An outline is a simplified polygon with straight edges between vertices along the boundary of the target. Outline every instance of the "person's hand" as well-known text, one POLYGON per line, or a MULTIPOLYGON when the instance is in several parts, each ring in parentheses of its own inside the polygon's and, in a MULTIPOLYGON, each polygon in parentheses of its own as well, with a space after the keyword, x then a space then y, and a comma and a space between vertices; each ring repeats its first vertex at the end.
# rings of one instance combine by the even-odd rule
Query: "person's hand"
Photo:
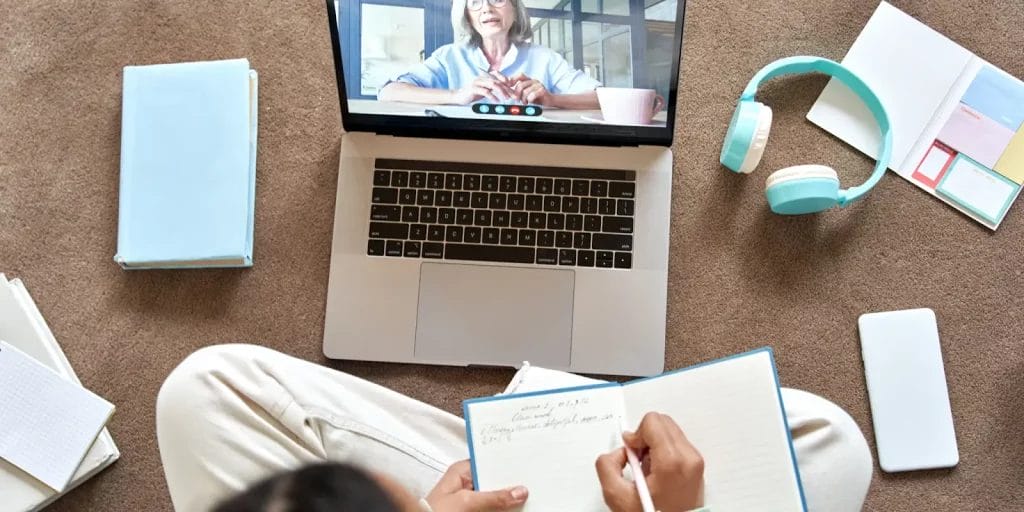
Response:
MULTIPOLYGON (((704 460, 698 451, 687 439, 678 425, 668 416, 652 412, 645 415, 636 433, 625 432, 623 436, 625 444, 636 452, 641 460, 646 481, 656 509, 662 511, 682 512, 703 506, 703 480, 704 460)), ((642 507, 635 483, 623 477, 623 470, 628 461, 624 447, 598 457, 596 464, 605 502, 613 512, 642 512, 642 507)))
POLYGON ((482 492, 474 491, 471 473, 471 467, 468 459, 451 465, 431 492, 427 495, 426 500, 434 512, 485 512, 509 510, 523 505, 528 497, 528 493, 525 487, 517 487, 495 491, 482 492))
POLYGON ((479 100, 485 98, 495 103, 504 103, 516 97, 512 87, 502 78, 488 74, 483 74, 478 77, 470 84, 460 89, 453 91, 451 103, 462 105, 466 105, 479 100))
POLYGON ((532 104, 544 106, 550 106, 553 96, 540 81, 531 78, 524 73, 520 73, 509 80, 516 98, 524 104, 532 104))

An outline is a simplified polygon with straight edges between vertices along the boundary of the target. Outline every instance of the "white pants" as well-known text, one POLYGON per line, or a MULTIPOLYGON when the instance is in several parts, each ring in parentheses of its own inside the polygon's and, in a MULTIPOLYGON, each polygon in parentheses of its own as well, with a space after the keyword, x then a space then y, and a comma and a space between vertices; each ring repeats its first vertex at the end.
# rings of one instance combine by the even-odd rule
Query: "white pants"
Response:
MULTIPOLYGON (((187 358, 166 378, 157 401, 157 435, 167 483, 176 511, 207 511, 221 500, 274 473, 325 460, 345 461, 373 471, 386 473, 407 486, 415 496, 424 497, 451 463, 468 457, 463 419, 359 378, 254 345, 222 345, 201 349, 187 358)), ((849 415, 829 401, 803 391, 783 389, 783 397, 808 505, 811 511, 841 512, 861 509, 874 470, 871 455, 863 435, 849 415)))

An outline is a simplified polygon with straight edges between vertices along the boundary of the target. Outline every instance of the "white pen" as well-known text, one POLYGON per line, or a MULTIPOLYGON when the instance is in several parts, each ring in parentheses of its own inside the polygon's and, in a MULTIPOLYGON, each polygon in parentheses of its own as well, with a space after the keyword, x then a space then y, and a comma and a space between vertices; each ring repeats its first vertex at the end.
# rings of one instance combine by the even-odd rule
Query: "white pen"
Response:
MULTIPOLYGON (((640 499, 643 512, 656 512, 644 475, 641 463, 636 453, 628 446, 624 445, 628 461, 632 470, 634 476, 634 480, 640 499)), ((621 429, 623 432, 627 431, 624 417, 621 422, 621 429)))

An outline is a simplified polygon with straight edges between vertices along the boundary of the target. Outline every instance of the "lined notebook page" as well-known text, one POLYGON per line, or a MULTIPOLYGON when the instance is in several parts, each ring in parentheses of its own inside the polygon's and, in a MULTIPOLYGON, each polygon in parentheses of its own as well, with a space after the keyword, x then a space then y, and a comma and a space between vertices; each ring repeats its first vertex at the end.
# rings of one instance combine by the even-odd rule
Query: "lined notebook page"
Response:
POLYGON ((622 445, 620 421, 624 413, 621 386, 613 383, 566 392, 529 394, 467 401, 464 405, 474 467, 474 475, 478 490, 494 490, 519 485, 527 486, 530 495, 522 512, 607 511, 594 465, 599 455, 622 445))
POLYGON ((57 491, 63 490, 114 410, 113 405, 80 386, 66 380, 30 357, 6 343, 0 342, 0 457, 13 464, 57 491))
POLYGON ((769 511, 797 511, 804 510, 776 383, 774 367, 769 350, 763 350, 689 369, 623 385, 629 428, 636 428, 646 412, 655 411, 669 415, 680 425, 688 438, 703 455, 705 462, 705 504, 715 512, 762 510, 769 511))

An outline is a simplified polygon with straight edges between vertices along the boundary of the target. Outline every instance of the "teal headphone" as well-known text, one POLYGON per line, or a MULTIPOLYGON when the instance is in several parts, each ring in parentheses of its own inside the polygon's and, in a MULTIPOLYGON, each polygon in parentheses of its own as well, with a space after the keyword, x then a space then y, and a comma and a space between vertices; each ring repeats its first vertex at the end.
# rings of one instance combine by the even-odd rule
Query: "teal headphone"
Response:
POLYGON ((754 99, 759 86, 770 79, 783 75, 819 72, 836 78, 858 95, 874 116, 881 131, 882 143, 874 172, 865 183, 850 189, 840 189, 838 175, 832 168, 822 165, 799 165, 776 171, 767 178, 765 191, 771 210, 777 214, 792 215, 815 213, 827 210, 837 205, 841 207, 862 197, 878 183, 888 166, 891 156, 893 140, 889 119, 883 105, 871 89, 850 70, 831 60, 808 56, 798 56, 778 60, 766 66, 757 73, 743 91, 727 132, 720 157, 721 164, 737 173, 748 174, 757 168, 766 145, 772 123, 772 110, 754 99))

